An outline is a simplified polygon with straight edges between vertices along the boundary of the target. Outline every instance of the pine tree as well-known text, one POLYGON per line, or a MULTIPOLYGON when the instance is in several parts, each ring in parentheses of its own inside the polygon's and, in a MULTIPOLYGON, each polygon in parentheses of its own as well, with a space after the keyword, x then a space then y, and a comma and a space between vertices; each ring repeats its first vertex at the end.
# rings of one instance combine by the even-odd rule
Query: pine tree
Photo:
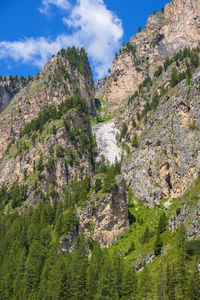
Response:
POLYGON ((163 267, 162 261, 161 260, 160 272, 159 270, 157 281, 157 300, 164 300, 166 299, 165 294, 166 281, 165 277, 165 273, 163 267))
POLYGON ((113 264, 113 277, 114 275, 115 284, 117 291, 117 295, 115 295, 119 298, 121 298, 121 294, 122 276, 124 268, 124 265, 122 257, 120 253, 116 250, 115 250, 112 256, 113 264))
POLYGON ((117 299, 116 294, 117 296, 117 291, 115 283, 115 279, 113 275, 114 270, 113 269, 112 262, 109 256, 110 255, 106 255, 103 267, 102 268, 101 273, 98 284, 97 294, 96 299, 99 300, 115 300, 117 299))
POLYGON ((161 251, 163 244, 161 237, 161 235, 166 229, 167 221, 165 212, 164 211, 160 217, 158 226, 157 230, 156 239, 155 243, 154 248, 155 255, 160 255, 161 253, 161 251))
POLYGON ((186 292, 186 280, 187 276, 186 269, 186 231, 184 226, 183 223, 181 223, 178 230, 177 235, 177 255, 178 253, 176 268, 176 280, 177 282, 176 287, 176 291, 177 297, 181 298, 179 299, 184 299, 186 292))
POLYGON ((200 299, 200 273, 198 269, 198 261, 196 257, 192 263, 192 267, 191 274, 190 274, 187 286, 188 287, 187 292, 187 299, 190 300, 196 300, 200 299))
MULTIPOLYGON (((60 263, 60 275, 59 286, 58 299, 66 299, 71 300, 69 299, 74 299, 74 292, 72 286, 73 288, 73 275, 71 263, 71 255, 69 255, 66 257, 61 258, 60 263)), ((78 295, 75 296, 77 297, 76 299, 81 299, 80 297, 78 298, 78 295)), ((85 298, 81 298, 83 299, 85 298)), ((83 294, 84 296, 84 293, 83 294)))
POLYGON ((174 67, 172 71, 171 77, 170 84, 171 87, 175 87, 178 83, 178 76, 177 69, 174 67))
POLYGON ((80 300, 86 300, 87 298, 87 276, 88 258, 87 254, 85 241, 84 237, 80 235, 81 236, 78 236, 75 242, 72 263, 73 281, 74 293, 75 299, 80 300))
POLYGON ((148 299, 152 299, 152 279, 148 268, 147 265, 145 265, 143 270, 141 276, 138 288, 138 295, 139 299, 143 300, 148 299))
POLYGON ((125 269, 123 273, 121 287, 121 299, 124 300, 129 300, 136 299, 137 289, 137 278, 135 273, 130 265, 126 266, 125 265, 125 269))
POLYGON ((99 244, 96 244, 93 249, 92 254, 92 255, 88 269, 87 276, 87 283, 88 299, 93 300, 97 292, 98 282, 101 271, 101 270, 103 263, 103 254, 99 244))
POLYGON ((161 250, 163 245, 163 243, 161 239, 160 233, 158 232, 157 231, 156 239, 154 247, 154 252, 156 256, 160 255, 161 254, 161 250))
POLYGON ((166 273, 166 277, 165 275, 166 279, 165 292, 167 299, 168 300, 173 300, 177 299, 175 297, 175 281, 174 266, 169 266, 171 265, 167 264, 166 273))

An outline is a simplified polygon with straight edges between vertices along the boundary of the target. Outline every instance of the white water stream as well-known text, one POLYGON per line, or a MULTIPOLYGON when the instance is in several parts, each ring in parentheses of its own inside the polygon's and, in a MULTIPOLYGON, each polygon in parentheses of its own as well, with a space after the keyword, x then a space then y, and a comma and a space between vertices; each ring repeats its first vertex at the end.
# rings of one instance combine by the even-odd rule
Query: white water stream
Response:
POLYGON ((106 122, 97 124, 92 126, 92 130, 94 135, 96 136, 96 140, 99 152, 96 160, 98 163, 101 159, 102 155, 104 156, 106 160, 108 160, 111 164, 114 163, 116 158, 117 158, 118 162, 121 158, 122 151, 121 150, 118 146, 117 144, 116 135, 120 133, 118 129, 116 127, 114 123, 114 119, 106 122))

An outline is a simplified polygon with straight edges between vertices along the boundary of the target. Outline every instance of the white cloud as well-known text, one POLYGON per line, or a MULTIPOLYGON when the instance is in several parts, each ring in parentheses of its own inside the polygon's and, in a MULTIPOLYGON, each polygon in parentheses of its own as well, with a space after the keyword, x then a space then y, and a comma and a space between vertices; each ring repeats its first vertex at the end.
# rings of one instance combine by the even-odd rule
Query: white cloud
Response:
MULTIPOLYGON (((63 19, 63 22, 71 29, 72 33, 58 35, 55 41, 45 37, 35 38, 28 38, 24 40, 12 42, 6 41, 0 42, 0 59, 11 58, 17 61, 25 63, 31 63, 39 67, 43 66, 52 54, 56 54, 61 48, 66 48, 73 45, 77 47, 84 47, 86 50, 92 62, 97 77, 103 77, 111 66, 113 57, 115 52, 120 46, 120 42, 123 32, 121 21, 110 11, 106 7, 103 0, 77 0, 76 3, 63 19)), ((49 9, 49 5, 53 4, 65 10, 68 9, 69 2, 65 0, 42 0, 44 12, 49 9)))
POLYGON ((111 67, 111 62, 115 51, 119 48, 120 44, 120 40, 122 37, 123 33, 121 21, 110 11, 105 7, 103 0, 79 0, 76 6, 74 6, 72 11, 69 17, 63 19, 67 25, 72 27, 77 30, 73 36, 74 39, 78 45, 83 45, 86 49, 89 55, 92 59, 96 71, 99 77, 101 77, 105 75, 109 67, 111 67))
POLYGON ((70 2, 69 4, 68 0, 42 0, 42 5, 39 9, 40 12, 45 14, 49 14, 48 13, 50 9, 50 7, 52 4, 60 8, 60 9, 67 10, 70 8, 70 2))

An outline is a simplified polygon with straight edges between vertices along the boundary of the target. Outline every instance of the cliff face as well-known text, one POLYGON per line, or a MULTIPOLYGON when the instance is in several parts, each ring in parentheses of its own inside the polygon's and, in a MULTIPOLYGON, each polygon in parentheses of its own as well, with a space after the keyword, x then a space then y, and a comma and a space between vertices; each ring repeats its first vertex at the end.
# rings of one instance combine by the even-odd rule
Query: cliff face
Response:
POLYGON ((108 106, 108 112, 112 113, 127 103, 127 99, 136 91, 140 83, 148 76, 152 77, 153 74, 158 65, 162 65, 164 61, 167 57, 173 57, 176 52, 187 47, 195 48, 199 46, 200 42, 200 2, 197 0, 194 1, 190 0, 175 0, 177 1, 172 1, 165 6, 164 13, 160 12, 150 16, 145 27, 142 31, 131 37, 128 45, 122 49, 113 62, 113 69, 108 78, 102 95, 108 106))
MULTIPOLYGON (((200 68, 195 70, 190 83, 188 83, 188 79, 182 81, 172 88, 170 85, 170 77, 175 65, 175 63, 157 79, 153 79, 151 88, 145 88, 133 101, 118 121, 120 125, 124 121, 127 125, 127 131, 125 137, 121 139, 130 147, 130 151, 134 151, 127 158, 122 167, 128 183, 133 189, 135 196, 143 200, 147 206, 152 207, 163 198, 181 196, 183 193, 198 176, 200 170, 199 159, 200 132, 199 131, 200 125, 199 121, 200 117, 199 87, 200 79, 200 68), (155 101, 158 101, 155 109, 155 101), (164 94, 160 91, 163 90, 164 94)), ((184 68, 180 61, 179 69, 183 72, 184 68)))
POLYGON ((126 189, 126 185, 123 177, 119 176, 117 179, 117 189, 115 193, 111 194, 105 194, 100 197, 95 197, 89 204, 86 209, 79 212, 79 232, 99 242, 102 247, 108 247, 112 245, 117 239, 120 234, 129 229, 128 210, 128 199, 126 189))
POLYGON ((7 79, 8 80, 4 80, 0 81, 0 112, 2 112, 9 104, 15 95, 26 85, 26 81, 23 81, 19 79, 17 80, 16 81, 7 79))

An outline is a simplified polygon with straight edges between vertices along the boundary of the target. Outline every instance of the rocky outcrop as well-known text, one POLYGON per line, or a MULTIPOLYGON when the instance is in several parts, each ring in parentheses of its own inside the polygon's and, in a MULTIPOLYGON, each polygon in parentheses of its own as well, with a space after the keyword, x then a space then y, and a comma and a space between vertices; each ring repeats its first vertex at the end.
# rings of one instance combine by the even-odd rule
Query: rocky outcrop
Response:
POLYGON ((24 81, 22 81, 19 79, 15 81, 7 79, 8 80, 4 80, 0 81, 0 112, 2 112, 9 104, 13 98, 26 84, 24 81))
POLYGON ((76 227, 73 232, 69 234, 67 235, 69 236, 63 236, 65 237, 61 238, 60 243, 60 249, 61 253, 69 253, 73 248, 74 242, 76 237, 78 233, 78 231, 76 227))
POLYGON ((98 100, 98 98, 102 98, 103 97, 103 93, 104 87, 106 83, 107 79, 107 77, 105 77, 103 78, 97 81, 99 82, 95 83, 95 96, 98 100))
POLYGON ((200 238, 200 179, 198 178, 185 193, 182 198, 179 199, 179 204, 175 211, 173 211, 171 216, 169 220, 169 229, 172 233, 173 232, 177 229, 180 224, 183 223, 185 227, 187 232, 188 240, 191 240, 200 238))
POLYGON ((158 65, 162 65, 164 60, 168 57, 173 57, 176 52, 183 49, 186 47, 197 48, 200 44, 200 5, 199 0, 174 0, 167 4, 163 12, 160 12, 150 16, 144 29, 132 37, 129 42, 129 45, 124 47, 116 57, 113 63, 113 69, 108 78, 104 88, 103 97, 107 104, 108 108, 107 107, 108 112, 112 113, 120 107, 127 104, 127 100, 137 89, 146 76, 152 76, 158 65))
POLYGON ((91 131, 89 117, 85 111, 78 106, 68 111, 59 119, 51 118, 41 130, 31 132, 28 136, 21 134, 26 124, 37 118, 39 113, 50 107, 58 108, 61 104, 77 94, 86 100, 91 114, 95 114, 94 101, 94 88, 91 70, 85 53, 73 51, 70 55, 76 55, 79 63, 76 67, 71 61, 71 56, 68 57, 62 50, 62 53, 52 58, 45 66, 40 74, 36 76, 33 80, 14 97, 10 104, 0 116, 0 139, 1 143, 0 152, 0 186, 4 185, 9 188, 16 181, 20 184, 26 184, 28 187, 28 198, 23 207, 37 204, 42 195, 50 192, 56 184, 56 192, 62 193, 64 187, 76 178, 81 179, 87 174, 93 174, 93 169, 92 136, 91 131))
POLYGON ((129 228, 128 211, 128 202, 125 183, 124 179, 120 176, 118 176, 117 181, 117 191, 113 194, 103 194, 103 195, 93 199, 87 206, 86 208, 78 212, 79 220, 79 232, 99 242, 102 247, 109 247, 117 240, 118 236, 129 228))
POLYGON ((191 210, 190 211, 189 204, 189 203, 184 204, 175 214, 174 216, 170 218, 169 223, 169 230, 173 232, 176 230, 181 223, 184 223, 186 226, 188 238, 190 240, 196 239, 200 238, 200 201, 199 201, 197 206, 195 209, 191 210))
MULTIPOLYGON (((199 150, 200 144, 200 104, 199 95, 200 69, 198 68, 194 73, 191 85, 189 87, 185 79, 174 88, 168 90, 160 100, 160 103, 156 110, 150 111, 146 116, 145 120, 138 122, 136 114, 137 110, 144 105, 142 101, 146 102, 146 98, 145 94, 139 101, 139 106, 137 99, 121 117, 121 121, 128 123, 128 132, 126 135, 125 140, 134 152, 124 161, 122 169, 128 184, 132 187, 135 196, 139 198, 145 202, 147 206, 152 207, 163 198, 181 196, 185 191, 198 176, 200 169, 200 154, 199 150), (131 143, 133 135, 137 134, 139 146, 137 150, 131 143), (137 120, 137 127, 132 126, 132 120, 137 120)), ((166 73, 160 79, 160 85, 164 82, 167 86, 166 73)), ((159 89, 159 80, 157 80, 156 90, 159 89)))

